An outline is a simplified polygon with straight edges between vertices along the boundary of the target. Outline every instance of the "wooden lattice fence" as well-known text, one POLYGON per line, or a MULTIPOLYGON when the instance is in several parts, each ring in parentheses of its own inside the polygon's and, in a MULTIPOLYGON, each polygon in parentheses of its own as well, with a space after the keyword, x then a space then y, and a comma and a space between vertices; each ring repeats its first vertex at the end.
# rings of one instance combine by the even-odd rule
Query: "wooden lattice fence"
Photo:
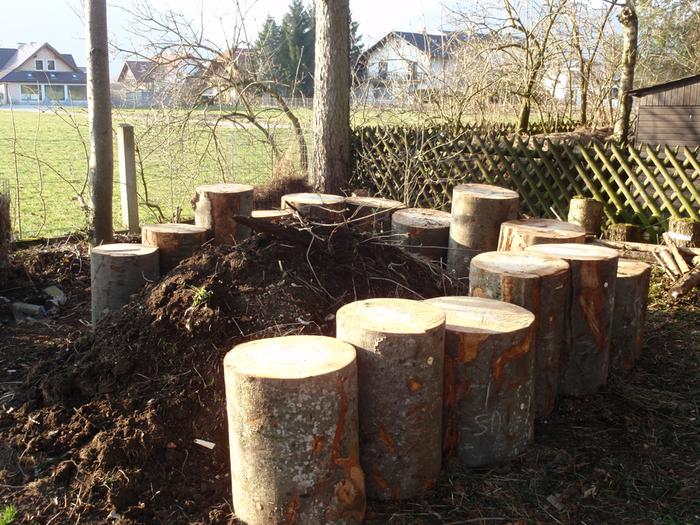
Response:
POLYGON ((521 195, 523 213, 530 216, 565 218, 571 197, 578 196, 594 197, 604 203, 608 222, 637 223, 652 234, 664 230, 669 217, 689 217, 700 220, 700 156, 697 149, 644 146, 640 148, 607 142, 554 141, 535 137, 524 138, 497 130, 489 132, 444 127, 424 129, 389 127, 364 127, 354 130, 354 171, 352 186, 368 188, 372 193, 403 201, 410 206, 431 207, 448 210, 453 186, 461 183, 476 182, 500 185, 514 189, 521 195))

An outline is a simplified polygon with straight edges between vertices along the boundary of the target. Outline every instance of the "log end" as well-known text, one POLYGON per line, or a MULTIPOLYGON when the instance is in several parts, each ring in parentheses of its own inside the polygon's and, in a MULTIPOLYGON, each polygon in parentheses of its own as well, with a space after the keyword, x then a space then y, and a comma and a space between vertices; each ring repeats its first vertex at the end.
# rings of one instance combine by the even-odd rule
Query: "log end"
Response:
POLYGON ((535 320, 535 315, 524 308, 516 305, 492 299, 462 296, 430 298, 424 302, 445 311, 446 317, 446 327, 448 331, 468 333, 497 334, 515 332, 531 327, 535 320))
POLYGON ((481 199, 519 200, 519 196, 518 193, 512 190, 493 185, 479 184, 462 184, 455 187, 453 191, 453 200, 457 197, 481 199))
POLYGON ((92 248, 92 253, 95 254, 107 257, 136 257, 152 255, 158 251, 158 247, 154 246, 146 246, 142 244, 124 243, 116 243, 112 244, 106 244, 92 248))
POLYGON ((163 223, 161 224, 151 224, 142 226, 142 239, 146 237, 145 232, 152 232, 156 234, 189 235, 204 235, 207 233, 207 229, 203 227, 189 224, 171 223, 163 223))
POLYGON ((359 326, 368 331, 389 334, 423 334, 438 328, 445 323, 445 314, 439 309, 426 303, 406 299, 378 298, 359 301, 343 306, 337 313, 338 322, 350 326, 359 326))
POLYGON ((375 197, 353 196, 345 199, 345 202, 350 206, 361 208, 367 208, 375 210, 390 210, 394 209, 396 210, 406 208, 406 207, 402 202, 394 200, 375 197))
POLYGON ((329 194, 317 193, 295 193, 284 195, 281 199, 281 208, 287 209, 293 206, 297 207, 300 205, 327 206, 325 207, 343 205, 345 202, 345 198, 341 196, 329 194))
POLYGON ((408 228, 425 229, 449 229, 450 225, 451 217, 450 213, 434 209, 420 208, 404 208, 396 211, 392 217, 392 222, 408 228))
POLYGON ((565 260, 520 252, 487 252, 478 255, 471 260, 472 269, 477 268, 491 273, 495 273, 518 278, 537 278, 565 273, 569 271, 569 265, 565 260))
POLYGON ((615 250, 592 244, 565 243, 563 244, 539 244, 527 247, 525 252, 553 257, 557 257, 566 260, 609 260, 618 258, 618 252, 615 250))
POLYGON ((216 184, 208 184, 197 186, 195 191, 198 193, 213 193, 218 194, 241 193, 254 192, 254 186, 245 184, 223 183, 218 183, 216 184))
POLYGON ((651 266, 645 262, 629 259, 619 259, 617 273, 618 279, 639 277, 645 273, 650 272, 651 266))
POLYGON ((293 216, 293 212, 288 209, 279 210, 267 209, 265 210, 256 210, 252 211, 252 218, 256 219, 260 219, 272 222, 285 218, 293 216))

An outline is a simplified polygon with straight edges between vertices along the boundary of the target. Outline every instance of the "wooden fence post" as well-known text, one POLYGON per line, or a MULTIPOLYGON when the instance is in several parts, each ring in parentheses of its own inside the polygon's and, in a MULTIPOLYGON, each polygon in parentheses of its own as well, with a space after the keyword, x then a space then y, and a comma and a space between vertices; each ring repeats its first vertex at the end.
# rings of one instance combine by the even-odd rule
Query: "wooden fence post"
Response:
POLYGON ((119 125, 117 131, 118 143, 119 177, 122 215, 124 225, 128 228, 129 233, 139 233, 139 216, 137 196, 136 179, 135 148, 134 129, 132 125, 123 123, 119 125))

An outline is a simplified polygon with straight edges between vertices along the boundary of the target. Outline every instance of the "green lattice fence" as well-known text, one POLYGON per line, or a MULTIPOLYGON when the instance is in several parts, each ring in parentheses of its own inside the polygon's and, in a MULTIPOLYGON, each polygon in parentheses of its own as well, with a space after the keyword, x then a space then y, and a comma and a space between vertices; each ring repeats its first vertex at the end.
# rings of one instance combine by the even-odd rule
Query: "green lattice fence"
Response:
POLYGON ((399 200, 413 206, 449 209, 452 188, 459 183, 474 182, 500 185, 514 189, 521 195, 522 213, 530 216, 566 218, 569 200, 576 195, 596 198, 605 204, 605 212, 609 222, 637 223, 651 233, 665 229, 669 217, 690 217, 700 220, 700 156, 697 148, 693 150, 686 148, 620 146, 614 143, 559 141, 531 137, 527 139, 497 130, 487 132, 466 128, 433 128, 425 129, 364 127, 354 130, 354 171, 352 186, 368 188, 372 193, 399 200))

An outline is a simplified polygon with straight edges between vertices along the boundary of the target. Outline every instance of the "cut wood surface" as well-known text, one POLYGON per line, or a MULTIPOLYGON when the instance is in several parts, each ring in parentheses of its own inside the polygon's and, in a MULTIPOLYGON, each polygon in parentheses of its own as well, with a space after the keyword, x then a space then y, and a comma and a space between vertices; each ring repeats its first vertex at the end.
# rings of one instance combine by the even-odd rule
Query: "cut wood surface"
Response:
POLYGON ((321 222, 325 224, 338 224, 343 222, 346 208, 345 198, 337 195, 318 193, 297 193, 284 195, 281 199, 281 209, 291 209, 297 212, 303 217, 307 218, 312 221, 321 222))
POLYGON ((397 210, 407 208, 402 202, 394 200, 374 197, 353 196, 346 198, 346 203, 349 209, 348 213, 348 217, 354 225, 366 231, 381 234, 391 232, 391 217, 397 210))
POLYGON ((558 243, 584 243, 586 238, 586 231, 579 225, 561 221, 549 219, 534 218, 534 219, 511 220, 501 224, 498 247, 498 251, 522 251, 527 247, 535 244, 558 243))
POLYGON ((142 234, 142 245, 147 246, 155 246, 159 248, 160 268, 161 275, 165 274, 178 265, 180 261, 191 256, 200 249, 207 240, 207 228, 186 224, 162 224, 144 225, 141 230, 142 234))
POLYGON ((148 282, 156 281, 159 277, 159 256, 157 247, 138 244, 117 243, 102 245, 91 250, 91 311, 93 328, 105 311, 113 311, 128 303, 132 294, 136 292, 148 282))
POLYGON ((519 197, 517 193, 511 190, 495 186, 480 184, 463 184, 455 187, 453 193, 447 264, 448 272, 457 277, 468 277, 470 259, 480 253, 497 249, 501 223, 516 218, 519 204, 519 197))
POLYGON ((616 250, 589 244, 546 244, 528 247, 525 252, 563 259, 570 264, 571 299, 566 321, 570 328, 568 344, 564 345, 560 357, 560 381, 559 390, 562 395, 581 396, 595 393, 599 388, 607 383, 610 360, 610 348, 617 270, 619 256, 616 250))
POLYGON ((360 434, 361 460, 366 476, 368 497, 381 500, 394 500, 419 496, 432 489, 436 483, 441 469, 441 416, 443 381, 445 314, 439 309, 424 303, 402 299, 370 299, 345 305, 337 313, 337 338, 354 345, 358 353, 360 434))
POLYGON ((276 222, 289 217, 293 216, 293 211, 290 209, 282 209, 278 210, 270 209, 264 210, 254 210, 251 216, 255 219, 260 219, 267 220, 271 222, 276 222))
POLYGON ((570 202, 567 220, 584 228, 587 234, 596 237, 600 236, 604 209, 603 203, 595 199, 585 198, 573 198, 570 202))
POLYGON ((470 296, 495 299, 522 306, 536 315, 536 335, 534 347, 535 359, 535 412, 537 417, 545 417, 552 413, 555 406, 558 391, 560 354, 567 338, 566 313, 568 306, 570 287, 569 265, 565 260, 517 252, 488 252, 476 256, 471 260, 470 277, 470 296))
POLYGON ((318 336, 288 336, 250 342, 237 346, 225 356, 224 364, 231 464, 231 476, 234 510, 238 520, 249 525, 286 524, 360 524, 365 512, 364 476, 359 461, 356 352, 353 346, 333 338, 318 336))
POLYGON ((700 285, 700 267, 697 267, 686 274, 675 284, 671 288, 669 292, 671 297, 675 299, 686 294, 694 288, 700 285))
POLYGON ((445 256, 448 243, 451 217, 449 213, 437 210, 420 208, 408 208, 395 211, 392 216, 392 241, 402 246, 409 251, 416 253, 432 260, 439 260, 445 256))
POLYGON ((629 369, 633 367, 641 355, 642 347, 642 338, 647 309, 651 268, 647 263, 631 260, 621 259, 618 265, 611 347, 611 366, 618 369, 629 369))
POLYGON ((249 185, 221 183, 203 185, 196 187, 196 194, 193 201, 195 216, 195 224, 209 230, 215 244, 235 244, 249 237, 251 232, 249 227, 238 223, 234 219, 235 215, 250 217, 253 209, 254 187, 249 185))
POLYGON ((521 307, 492 299, 469 297, 443 297, 425 301, 443 310, 447 320, 445 349, 443 423, 444 428, 443 447, 447 456, 456 455, 464 466, 475 467, 503 462, 513 458, 523 452, 533 437, 534 408, 533 404, 534 364, 533 344, 535 315, 521 307))

